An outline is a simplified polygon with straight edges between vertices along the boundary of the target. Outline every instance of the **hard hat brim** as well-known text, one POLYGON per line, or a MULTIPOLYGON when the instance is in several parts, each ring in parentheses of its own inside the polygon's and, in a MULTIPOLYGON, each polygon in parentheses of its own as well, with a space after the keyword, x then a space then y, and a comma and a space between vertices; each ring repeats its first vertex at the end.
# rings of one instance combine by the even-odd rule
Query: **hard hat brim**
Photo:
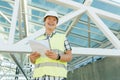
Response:
POLYGON ((58 17, 49 15, 48 15, 44 17, 44 23, 46 19, 46 18, 50 16, 53 17, 55 17, 57 20, 57 24, 58 22, 58 17))

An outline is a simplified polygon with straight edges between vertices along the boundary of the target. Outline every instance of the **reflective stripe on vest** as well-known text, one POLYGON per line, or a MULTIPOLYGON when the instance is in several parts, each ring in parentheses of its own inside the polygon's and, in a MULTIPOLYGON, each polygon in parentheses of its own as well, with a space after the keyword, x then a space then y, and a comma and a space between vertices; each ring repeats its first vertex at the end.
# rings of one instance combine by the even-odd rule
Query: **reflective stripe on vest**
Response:
POLYGON ((65 68, 67 71, 67 66, 66 66, 63 64, 50 62, 46 62, 46 63, 35 64, 35 68, 37 68, 47 66, 53 66, 65 68))
MULTIPOLYGON (((45 75, 57 76, 62 77, 67 77, 67 62, 62 62, 58 60, 54 60, 47 57, 41 57, 37 59, 35 63, 36 67, 37 66, 34 70, 34 74, 33 77, 41 77, 45 75), (47 63, 49 64, 46 64, 47 63)), ((51 37, 50 40, 51 48, 53 51, 54 49, 56 53, 59 52, 59 54, 63 54, 64 50, 65 50, 64 46, 65 36, 64 34, 59 34, 57 33, 51 37)), ((37 37, 37 40, 41 40, 46 39, 46 36, 42 35, 44 36, 40 36, 38 39, 37 37)))

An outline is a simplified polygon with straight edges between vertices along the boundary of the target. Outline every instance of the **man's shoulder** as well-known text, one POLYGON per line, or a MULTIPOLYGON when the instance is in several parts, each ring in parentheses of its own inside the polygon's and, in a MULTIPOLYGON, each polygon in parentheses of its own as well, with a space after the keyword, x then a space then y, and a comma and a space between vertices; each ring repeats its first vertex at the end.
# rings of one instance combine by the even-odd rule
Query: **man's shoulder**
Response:
POLYGON ((59 38, 66 37, 66 35, 62 33, 56 33, 55 35, 59 37, 59 38))
POLYGON ((56 35, 65 36, 65 34, 56 32, 56 35))

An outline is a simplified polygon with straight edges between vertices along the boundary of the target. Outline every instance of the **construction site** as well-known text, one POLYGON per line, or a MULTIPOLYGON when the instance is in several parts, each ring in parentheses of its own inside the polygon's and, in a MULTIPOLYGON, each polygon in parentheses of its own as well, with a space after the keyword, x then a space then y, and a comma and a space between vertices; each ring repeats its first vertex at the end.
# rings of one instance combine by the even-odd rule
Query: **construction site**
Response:
POLYGON ((67 76, 67 80, 120 80, 120 0, 0 0, 0 80, 33 80, 33 71, 35 66, 30 62, 29 55, 33 52, 28 44, 29 40, 33 40, 40 36, 40 35, 44 34, 45 31, 43 27, 44 25, 44 21, 43 19, 47 11, 52 10, 56 11, 57 12, 59 17, 59 21, 57 25, 56 32, 64 34, 67 38, 71 46, 72 50, 72 55, 73 57, 71 61, 67 63, 67 69, 68 73, 67 76))

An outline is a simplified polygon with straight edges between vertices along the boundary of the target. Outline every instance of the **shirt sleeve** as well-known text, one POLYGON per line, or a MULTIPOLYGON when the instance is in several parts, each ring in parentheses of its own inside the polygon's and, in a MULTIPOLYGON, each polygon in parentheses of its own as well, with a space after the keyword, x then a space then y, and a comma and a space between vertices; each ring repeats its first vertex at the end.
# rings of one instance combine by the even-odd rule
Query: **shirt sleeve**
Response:
POLYGON ((64 42, 65 51, 66 50, 72 50, 71 46, 68 40, 67 41, 67 37, 64 42))

